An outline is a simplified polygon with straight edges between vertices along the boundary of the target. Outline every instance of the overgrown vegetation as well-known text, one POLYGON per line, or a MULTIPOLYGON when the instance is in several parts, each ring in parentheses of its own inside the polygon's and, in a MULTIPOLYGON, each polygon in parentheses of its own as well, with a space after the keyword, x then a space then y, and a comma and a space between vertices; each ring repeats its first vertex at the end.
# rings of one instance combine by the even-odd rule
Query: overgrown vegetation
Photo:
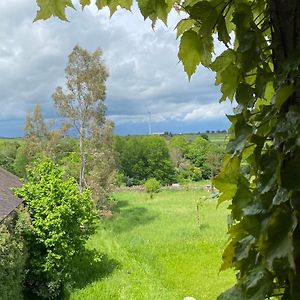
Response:
POLYGON ((90 235, 94 232, 95 214, 89 190, 79 191, 76 181, 72 178, 65 178, 62 169, 49 160, 36 162, 29 170, 27 175, 28 181, 20 189, 16 190, 16 194, 23 199, 30 216, 32 227, 30 231, 25 232, 24 236, 28 249, 28 258, 26 261, 26 276, 25 289, 28 293, 32 293, 42 298, 49 299, 56 298, 61 295, 64 285, 71 276, 75 267, 74 263, 78 257, 84 256, 85 252, 85 244, 90 235))
POLYGON ((0 299, 12 299, 19 300, 23 299, 23 290, 26 272, 25 265, 28 257, 27 248, 27 244, 23 237, 31 228, 30 219, 26 210, 20 207, 15 214, 7 218, 4 222, 0 224, 0 299))

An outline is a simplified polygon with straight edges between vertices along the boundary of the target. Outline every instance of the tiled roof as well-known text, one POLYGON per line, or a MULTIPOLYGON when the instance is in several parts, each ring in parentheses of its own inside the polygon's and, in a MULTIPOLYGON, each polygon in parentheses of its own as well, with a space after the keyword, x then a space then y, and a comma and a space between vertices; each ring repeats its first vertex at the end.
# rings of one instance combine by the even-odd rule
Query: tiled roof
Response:
POLYGON ((1 168, 0 169, 0 222, 4 219, 22 203, 21 199, 15 196, 11 190, 11 188, 16 187, 20 187, 22 184, 18 178, 14 175, 7 171, 1 168))

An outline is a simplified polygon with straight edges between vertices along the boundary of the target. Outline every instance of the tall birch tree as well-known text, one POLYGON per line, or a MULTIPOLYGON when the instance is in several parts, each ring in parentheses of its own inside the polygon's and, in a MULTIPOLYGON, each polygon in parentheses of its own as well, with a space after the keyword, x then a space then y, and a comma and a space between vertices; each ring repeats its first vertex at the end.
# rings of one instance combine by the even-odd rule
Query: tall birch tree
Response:
POLYGON ((77 45, 70 54, 65 72, 66 76, 66 88, 58 87, 52 96, 55 104, 61 116, 68 120, 79 137, 80 157, 79 186, 81 192, 86 184, 87 140, 91 134, 94 124, 100 124, 105 122, 105 106, 104 101, 106 97, 106 81, 108 77, 108 71, 103 61, 101 48, 94 52, 90 52, 77 45))

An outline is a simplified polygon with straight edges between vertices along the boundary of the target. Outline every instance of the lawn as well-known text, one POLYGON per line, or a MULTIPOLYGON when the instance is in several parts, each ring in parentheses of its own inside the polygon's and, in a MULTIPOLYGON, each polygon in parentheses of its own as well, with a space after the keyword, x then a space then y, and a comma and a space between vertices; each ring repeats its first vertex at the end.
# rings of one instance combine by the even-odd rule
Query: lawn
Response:
POLYGON ((205 196, 206 192, 192 190, 194 191, 164 191, 156 195, 151 199, 143 192, 128 192, 116 193, 115 196, 118 201, 113 217, 104 221, 100 224, 96 234, 89 241, 89 248, 95 248, 103 254, 102 261, 83 268, 74 288, 70 289, 66 298, 82 300, 95 299, 112 299, 141 300, 145 299, 180 300, 187 296, 192 296, 198 300, 213 300, 224 290, 232 285, 234 281, 234 275, 232 271, 218 273, 221 262, 222 250, 226 242, 226 218, 227 212, 225 206, 216 209, 216 200, 206 200, 200 208, 200 226, 198 221, 196 204, 201 196, 205 196))

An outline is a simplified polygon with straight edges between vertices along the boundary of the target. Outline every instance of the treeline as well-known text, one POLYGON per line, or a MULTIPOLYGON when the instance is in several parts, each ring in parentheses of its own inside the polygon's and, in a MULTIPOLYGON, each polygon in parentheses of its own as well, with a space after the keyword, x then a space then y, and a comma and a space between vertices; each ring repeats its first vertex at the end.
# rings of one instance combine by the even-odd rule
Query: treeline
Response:
MULTIPOLYGON (((119 136, 112 137, 112 124, 108 124, 101 141, 103 150, 106 148, 106 152, 111 151, 110 155, 105 157, 105 161, 110 160, 115 160, 110 164, 116 167, 118 184, 135 185, 141 184, 149 178, 155 178, 165 185, 177 182, 183 183, 187 181, 197 181, 215 176, 219 170, 221 161, 224 154, 225 146, 209 141, 207 136, 203 135, 199 135, 192 140, 186 136, 177 135, 169 139, 159 136, 138 136, 134 137, 130 136, 125 137, 119 136)), ((26 177, 26 165, 31 161, 47 152, 47 156, 51 157, 53 161, 64 167, 65 171, 70 175, 78 179, 79 173, 79 143, 78 139, 68 136, 59 130, 44 135, 41 139, 36 139, 38 132, 27 134, 24 139, 16 140, 5 140, 0 143, 0 165, 4 168, 20 177, 26 177)), ((39 107, 37 107, 32 117, 27 119, 27 122, 35 117, 42 125, 42 116, 39 107)), ((101 164, 100 159, 96 162, 101 164)))
POLYGON ((208 179, 216 175, 219 170, 224 153, 224 147, 212 142, 200 135, 192 140, 184 136, 173 136, 170 140, 160 136, 128 137, 116 137, 114 147, 117 157, 118 170, 120 175, 119 180, 127 185, 132 185, 143 184, 148 178, 155 178, 163 184, 169 184, 177 182, 182 183, 190 181, 198 181, 204 179, 208 179))
MULTIPOLYGON (((119 136, 112 137, 112 124, 108 124, 105 132, 102 136, 102 144, 103 160, 97 160, 98 164, 108 163, 109 160, 114 160, 110 162, 111 168, 101 168, 112 170, 112 166, 116 168, 117 174, 117 180, 116 184, 124 184, 129 186, 143 184, 148 178, 155 178, 164 185, 166 185, 177 182, 182 183, 189 181, 198 181, 204 179, 208 179, 216 175, 219 170, 221 162, 224 152, 225 146, 211 142, 205 135, 199 135, 193 139, 180 135, 174 136, 169 139, 159 136, 138 136, 134 137, 130 136, 125 137, 119 136), (111 152, 105 156, 104 150, 111 152)), ((20 177, 26 177, 26 165, 39 156, 47 154, 55 162, 62 166, 68 175, 78 179, 79 177, 79 143, 78 139, 66 135, 62 132, 57 130, 44 136, 40 139, 36 139, 38 132, 27 134, 24 139, 7 141, 9 140, 5 140, 0 143, 0 165, 4 168, 20 177)), ((39 107, 37 107, 32 117, 28 121, 34 118, 43 124, 42 117, 39 107)))

